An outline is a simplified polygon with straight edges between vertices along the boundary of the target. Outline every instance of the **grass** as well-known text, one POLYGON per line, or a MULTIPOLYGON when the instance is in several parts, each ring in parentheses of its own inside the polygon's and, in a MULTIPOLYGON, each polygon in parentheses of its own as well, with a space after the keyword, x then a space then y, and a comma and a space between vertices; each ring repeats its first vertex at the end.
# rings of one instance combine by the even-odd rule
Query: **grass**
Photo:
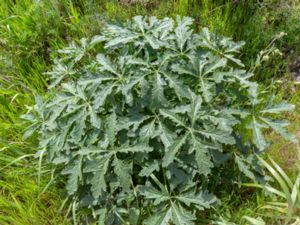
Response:
POLYGON ((20 119, 20 115, 25 112, 26 106, 33 103, 33 96, 28 90, 21 85, 18 85, 18 77, 12 81, 1 79, 0 94, 0 185, 0 224, 28 225, 35 224, 67 224, 64 218, 58 210, 62 201, 62 197, 59 193, 57 185, 52 187, 45 193, 41 194, 42 190, 48 182, 49 173, 46 173, 39 182, 37 174, 38 166, 36 160, 32 157, 36 150, 37 139, 25 140, 22 137, 26 125, 20 119))
MULTIPOLYGON (((295 176, 300 165, 299 163, 300 157, 299 143, 291 143, 283 139, 277 134, 273 132, 269 134, 268 134, 270 141, 271 139, 272 144, 268 150, 269 154, 273 157, 275 161, 279 163, 282 168, 291 176, 295 176)), ((291 127, 290 128, 290 132, 296 134, 296 136, 300 143, 300 130, 299 123, 292 123, 291 127)), ((299 109, 292 114, 287 118, 293 121, 298 121, 300 120, 299 115, 299 109)))
MULTIPOLYGON (((41 189, 37 182, 36 170, 31 166, 30 159, 26 163, 22 162, 23 166, 18 165, 14 167, 10 167, 1 173, 0 190, 0 218, 1 224, 27 225, 36 224, 68 224, 68 221, 64 219, 64 217, 59 210, 62 200, 58 194, 56 189, 53 187, 44 194, 40 195, 41 189)), ((47 178, 42 180, 41 187, 45 186, 48 179, 47 178)))
MULTIPOLYGON (((246 40, 246 45, 242 53, 243 60, 248 67, 252 65, 260 50, 265 48, 275 35, 281 32, 287 32, 286 36, 275 43, 283 55, 274 56, 256 71, 256 79, 265 83, 271 91, 277 91, 276 97, 289 100, 298 106, 294 113, 285 116, 293 122, 290 129, 300 137, 299 97, 300 87, 293 85, 293 77, 289 70, 289 66, 300 54, 300 0, 283 1, 277 0, 254 1, 192 0, 144 1, 147 3, 123 4, 116 0, 104 0, 100 3, 92 0, 53 0, 45 1, 23 0, 6 0, 0 2, 0 169, 23 155, 35 154, 37 143, 36 137, 26 141, 22 137, 26 124, 19 118, 26 110, 26 105, 33 105, 33 94, 44 94, 47 88, 47 78, 42 74, 51 67, 51 61, 55 55, 56 50, 73 40, 77 41, 83 37, 90 37, 99 33, 105 20, 123 21, 137 14, 175 17, 176 15, 191 16, 195 18, 195 30, 207 26, 213 31, 222 35, 231 36, 236 40, 246 40), (280 78, 283 83, 272 82, 280 78)), ((28 225, 33 224, 68 224, 59 211, 62 202, 62 198, 59 184, 51 186, 49 190, 40 196, 41 191, 48 181, 49 173, 43 176, 39 186, 37 174, 37 162, 31 157, 26 157, 5 168, 0 170, 0 224, 28 225)), ((292 176, 295 172, 298 165, 296 158, 299 154, 297 146, 287 142, 274 133, 269 133, 268 137, 273 143, 268 150, 274 159, 292 176)), ((245 202, 242 196, 237 196, 235 192, 226 199, 221 199, 226 203, 217 211, 222 215, 238 223, 244 214, 251 216, 262 200, 258 194, 247 196, 249 200, 245 202)), ((48 171, 47 165, 44 169, 48 171)))

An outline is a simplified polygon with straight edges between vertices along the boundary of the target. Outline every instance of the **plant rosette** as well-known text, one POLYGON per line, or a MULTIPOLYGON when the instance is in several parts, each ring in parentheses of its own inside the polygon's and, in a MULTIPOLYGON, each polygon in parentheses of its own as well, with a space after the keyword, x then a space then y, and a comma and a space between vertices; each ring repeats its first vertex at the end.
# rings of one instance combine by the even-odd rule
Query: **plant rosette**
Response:
POLYGON ((263 130, 271 128, 290 140, 294 140, 294 136, 287 133, 285 129, 289 122, 272 119, 272 115, 292 110, 294 106, 283 102, 275 104, 272 98, 261 97, 257 83, 250 81, 253 74, 244 69, 243 64, 236 56, 244 42, 235 43, 231 39, 214 35, 206 27, 199 33, 193 32, 193 19, 185 17, 174 20, 169 18, 159 19, 154 17, 146 18, 137 16, 124 24, 107 24, 101 34, 89 40, 85 39, 59 51, 60 56, 55 60, 52 71, 48 72, 51 82, 48 96, 43 98, 37 97, 36 105, 23 118, 30 120, 32 124, 25 133, 26 137, 37 130, 39 134, 41 153, 46 153, 49 161, 57 167, 55 172, 67 177, 66 190, 72 200, 73 213, 82 208, 89 209, 100 224, 157 224, 166 225, 170 222, 177 225, 195 224, 199 212, 210 208, 219 202, 213 190, 218 186, 228 184, 228 180, 237 181, 240 174, 251 179, 263 179, 264 175, 258 164, 255 154, 264 150, 268 144, 263 135, 263 130))

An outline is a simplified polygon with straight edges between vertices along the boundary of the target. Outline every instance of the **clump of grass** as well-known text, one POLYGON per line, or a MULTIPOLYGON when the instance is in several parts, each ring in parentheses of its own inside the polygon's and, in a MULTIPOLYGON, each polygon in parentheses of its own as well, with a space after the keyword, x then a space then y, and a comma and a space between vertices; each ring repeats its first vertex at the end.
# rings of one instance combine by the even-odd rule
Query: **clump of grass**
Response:
POLYGON ((263 190, 270 195, 271 193, 271 197, 268 197, 268 201, 264 203, 260 209, 265 211, 263 217, 270 221, 275 222, 286 225, 292 222, 296 222, 300 219, 299 215, 300 209, 300 171, 298 168, 298 173, 295 179, 291 179, 279 165, 269 156, 268 162, 258 156, 259 160, 265 168, 266 168, 275 184, 273 183, 263 185, 259 184, 245 184, 245 186, 259 188, 263 190))
MULTIPOLYGON (((41 195, 41 187, 46 186, 48 178, 41 179, 41 186, 38 185, 35 168, 32 164, 31 160, 23 160, 23 162, 1 171, 0 192, 0 224, 29 225, 35 224, 39 225, 50 224, 70 224, 59 211, 62 200, 54 186, 45 193, 41 195)), ((1 160, 5 155, 5 151, 3 151, 0 156, 1 160)))
MULTIPOLYGON (((0 122, 1 126, 0 157, 0 224, 14 224, 18 225, 45 224, 69 224, 60 213, 59 209, 62 199, 60 194, 56 185, 52 186, 47 192, 41 195, 40 194, 42 190, 46 185, 50 176, 48 172, 42 175, 42 179, 38 182, 37 170, 38 166, 36 161, 33 157, 35 150, 34 144, 28 143, 22 140, 22 134, 23 128, 17 124, 11 123, 10 121, 18 121, 17 117, 9 111, 9 121, 5 122, 5 124, 1 118, 0 122)), ((33 143, 36 141, 32 140, 33 143)))
MULTIPOLYGON (((32 96, 26 88, 24 89, 21 83, 18 83, 18 79, 13 80, 2 78, 0 81, 0 224, 28 225, 35 224, 69 224, 61 214, 58 209, 62 201, 56 185, 52 187, 45 193, 40 195, 41 191, 46 185, 49 179, 49 172, 45 173, 39 183, 37 174, 38 166, 36 161, 33 157, 36 151, 35 138, 28 141, 23 140, 22 136, 26 125, 21 121, 20 116, 26 110, 25 105, 32 102, 32 96), (16 81, 15 85, 13 81, 16 81)), ((46 167, 42 170, 50 169, 46 167)))

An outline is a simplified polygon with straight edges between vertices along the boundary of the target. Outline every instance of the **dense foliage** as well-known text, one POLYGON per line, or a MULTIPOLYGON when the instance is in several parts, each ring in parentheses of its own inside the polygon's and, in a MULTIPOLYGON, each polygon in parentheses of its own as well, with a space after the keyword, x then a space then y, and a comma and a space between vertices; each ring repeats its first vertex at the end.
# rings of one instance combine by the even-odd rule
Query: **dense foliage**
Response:
POLYGON ((101 35, 95 36, 92 40, 82 39, 79 45, 74 43, 60 51, 60 58, 57 58, 52 71, 48 73, 52 81, 48 97, 43 100, 38 97, 36 104, 24 118, 31 120, 32 124, 26 132, 25 137, 38 129, 40 136, 40 156, 46 152, 51 163, 57 165, 57 170, 68 177, 66 188, 74 203, 72 209, 90 208, 101 224, 168 224, 171 220, 175 225, 195 224, 197 212, 207 209, 219 203, 213 187, 236 181, 240 178, 238 170, 247 177, 259 180, 263 175, 254 156, 258 152, 262 151, 269 145, 263 136, 263 129, 271 128, 286 138, 293 140, 293 136, 288 134, 285 129, 287 122, 272 119, 271 115, 294 109, 292 105, 285 103, 273 104, 273 98, 262 97, 259 92, 257 83, 250 81, 252 74, 243 69, 243 64, 235 55, 243 45, 243 42, 237 43, 228 38, 215 36, 205 28, 198 34, 192 28, 193 20, 187 17, 179 18, 175 21, 169 18, 159 20, 155 17, 145 18, 137 16, 124 25, 116 24, 107 24, 101 35))

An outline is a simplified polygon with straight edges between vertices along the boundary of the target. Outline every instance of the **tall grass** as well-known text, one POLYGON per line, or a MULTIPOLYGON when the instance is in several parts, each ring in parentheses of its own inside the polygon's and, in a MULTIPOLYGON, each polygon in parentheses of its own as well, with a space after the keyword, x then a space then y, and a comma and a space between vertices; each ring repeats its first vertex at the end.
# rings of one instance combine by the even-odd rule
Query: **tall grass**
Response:
POLYGON ((42 178, 40 183, 38 183, 37 168, 37 164, 33 159, 33 155, 36 151, 35 139, 28 141, 23 140, 24 125, 20 120, 19 116, 25 109, 25 104, 32 104, 32 95, 12 85, 0 88, 0 168, 0 224, 28 225, 35 224, 68 224, 61 215, 58 209, 61 203, 61 195, 56 191, 57 186, 53 186, 44 194, 40 195, 42 189, 47 183, 49 179, 49 173, 46 173, 42 178))
POLYGON ((266 211, 263 215, 265 218, 269 218, 270 220, 279 222, 282 224, 286 225, 296 221, 300 221, 300 171, 298 168, 298 173, 295 179, 293 181, 284 171, 270 156, 268 162, 263 159, 259 157, 259 160, 269 173, 271 177, 277 184, 269 184, 265 185, 257 184, 246 184, 244 186, 261 188, 267 193, 271 194, 274 198, 264 204, 261 208, 266 211))

